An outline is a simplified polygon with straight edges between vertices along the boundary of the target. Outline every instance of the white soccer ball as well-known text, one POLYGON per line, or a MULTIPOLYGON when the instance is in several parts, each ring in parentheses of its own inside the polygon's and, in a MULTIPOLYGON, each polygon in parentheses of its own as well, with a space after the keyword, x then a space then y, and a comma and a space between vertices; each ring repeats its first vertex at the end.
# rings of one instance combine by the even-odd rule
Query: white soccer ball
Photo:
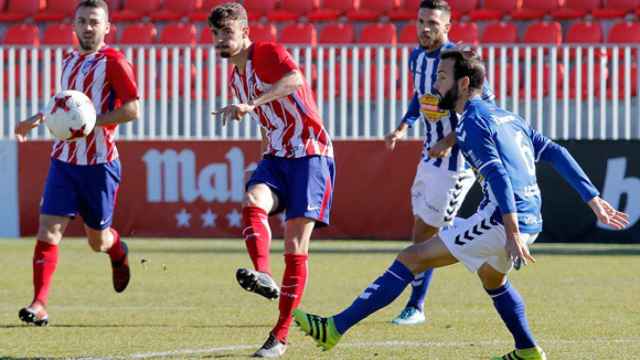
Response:
POLYGON ((83 92, 72 90, 64 90, 54 95, 45 108, 43 113, 45 124, 54 137, 60 140, 71 141, 75 141, 86 136, 93 131, 96 121, 96 111, 92 102, 83 92))

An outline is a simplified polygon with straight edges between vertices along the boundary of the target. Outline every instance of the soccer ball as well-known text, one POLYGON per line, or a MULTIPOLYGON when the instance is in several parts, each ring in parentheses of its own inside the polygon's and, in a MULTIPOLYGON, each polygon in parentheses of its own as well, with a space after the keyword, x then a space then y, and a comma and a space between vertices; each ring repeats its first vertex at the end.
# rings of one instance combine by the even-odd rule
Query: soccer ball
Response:
POLYGON ((43 111, 44 119, 45 124, 54 137, 60 140, 71 141, 75 141, 86 136, 93 131, 96 121, 96 111, 92 102, 83 92, 72 90, 64 90, 53 96, 43 111))

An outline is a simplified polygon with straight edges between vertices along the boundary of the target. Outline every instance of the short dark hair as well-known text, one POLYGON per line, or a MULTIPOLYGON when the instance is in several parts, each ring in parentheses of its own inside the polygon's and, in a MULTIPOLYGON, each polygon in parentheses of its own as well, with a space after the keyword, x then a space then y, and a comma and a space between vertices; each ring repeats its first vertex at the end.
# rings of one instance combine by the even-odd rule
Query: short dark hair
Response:
POLYGON ((420 9, 440 10, 446 13, 451 14, 451 8, 447 1, 443 0, 422 0, 420 3, 420 9))
POLYGON ((457 81, 464 77, 468 77, 470 81, 469 88, 477 90, 482 89, 486 73, 484 65, 482 61, 475 51, 471 50, 449 49, 443 51, 440 56, 441 61, 449 59, 454 60, 454 80, 457 81))
POLYGON ((84 7, 95 8, 100 8, 104 10, 107 17, 108 18, 109 13, 108 4, 103 0, 82 0, 77 3, 75 10, 76 11, 80 8, 84 7))
POLYGON ((240 3, 233 2, 229 2, 220 5, 212 9, 208 19, 209 26, 212 28, 221 28, 223 25, 223 23, 229 20, 238 20, 242 22, 246 25, 248 25, 248 18, 246 10, 240 3))

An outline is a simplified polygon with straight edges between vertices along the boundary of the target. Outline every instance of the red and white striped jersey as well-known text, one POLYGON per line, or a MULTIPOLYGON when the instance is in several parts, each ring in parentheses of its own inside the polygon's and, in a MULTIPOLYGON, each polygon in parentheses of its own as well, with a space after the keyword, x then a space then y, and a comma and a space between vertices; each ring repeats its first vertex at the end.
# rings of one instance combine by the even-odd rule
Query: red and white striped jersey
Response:
MULTIPOLYGON (((106 46, 96 52, 89 54, 81 54, 76 50, 71 53, 64 59, 61 83, 62 90, 76 90, 84 92, 93 102, 97 115, 115 110, 123 104, 138 98, 136 85, 131 65, 127 61, 121 52, 106 46)), ((118 153, 114 139, 117 125, 107 127, 97 126, 87 137, 73 141, 55 141, 51 156, 56 159, 76 165, 91 165, 109 162, 118 158, 118 153)))
MULTIPOLYGON (((307 156, 318 155, 333 157, 333 150, 330 137, 323 125, 317 110, 317 106, 307 83, 290 95, 270 102, 257 107, 255 112, 251 114, 267 132, 268 146, 265 154, 287 158, 298 158, 307 156)), ((234 67, 230 82, 234 93, 242 103, 248 103, 265 93, 279 80, 292 71, 299 70, 298 65, 282 45, 266 42, 256 42, 251 47, 244 74, 234 67)))

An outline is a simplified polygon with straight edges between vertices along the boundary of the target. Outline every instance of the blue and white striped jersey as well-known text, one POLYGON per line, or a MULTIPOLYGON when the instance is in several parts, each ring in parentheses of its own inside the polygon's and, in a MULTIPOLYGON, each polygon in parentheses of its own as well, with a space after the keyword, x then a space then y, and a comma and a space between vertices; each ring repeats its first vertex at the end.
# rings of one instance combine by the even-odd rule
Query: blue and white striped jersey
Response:
MULTIPOLYGON (((467 167, 458 147, 455 144, 449 156, 443 158, 433 159, 429 158, 428 151, 433 145, 456 129, 458 118, 454 111, 443 111, 438 108, 439 96, 434 94, 433 86, 436 82, 437 72, 441 50, 455 48, 455 44, 447 42, 438 50, 429 53, 424 47, 418 46, 412 51, 409 61, 409 67, 414 83, 414 95, 407 111, 402 120, 411 127, 417 119, 423 118, 425 126, 425 137, 422 157, 422 161, 428 162, 437 167, 445 166, 451 171, 458 171, 467 167)), ((485 83, 482 99, 493 102, 495 97, 489 86, 485 83)))
MULTIPOLYGON (((483 100, 479 96, 468 101, 456 130, 457 142, 468 163, 482 175, 481 180, 485 198, 480 205, 480 210, 492 203, 497 205, 496 216, 508 213, 517 213, 520 231, 524 233, 539 233, 542 229, 541 204, 541 196, 536 177, 536 161, 543 160, 550 163, 560 174, 580 195, 585 203, 599 194, 597 190, 580 167, 565 149, 534 130, 520 117, 483 100)), ((497 217, 498 222, 502 221, 501 215, 497 217)))

